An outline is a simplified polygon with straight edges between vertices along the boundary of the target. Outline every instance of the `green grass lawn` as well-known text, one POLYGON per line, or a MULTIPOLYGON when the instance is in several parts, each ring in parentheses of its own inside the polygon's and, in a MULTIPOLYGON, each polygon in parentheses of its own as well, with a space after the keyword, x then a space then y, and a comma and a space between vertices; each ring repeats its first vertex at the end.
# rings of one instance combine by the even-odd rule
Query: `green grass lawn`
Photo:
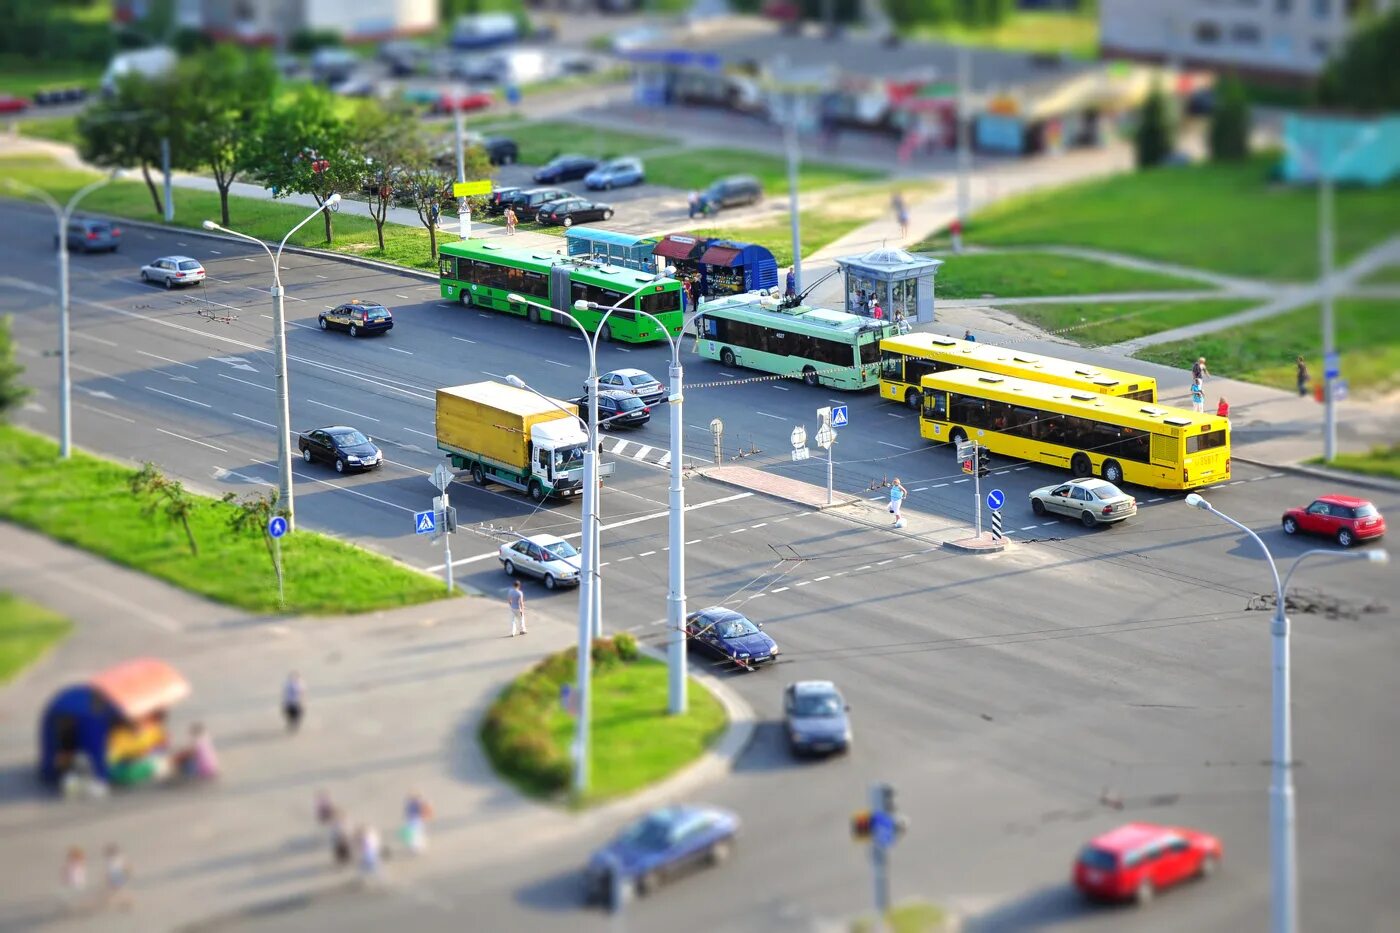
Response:
POLYGON ((936 290, 939 298, 978 298, 987 295, 998 297, 1045 296, 1209 288, 1201 282, 1158 273, 1142 271, 1079 258, 1040 253, 1015 251, 1006 253, 947 255, 937 274, 936 290))
MULTIPOLYGON (((1201 165, 1128 173, 1008 199, 975 215, 968 226, 968 241, 982 246, 1050 244, 1084 246, 1168 261, 1216 272, 1291 281, 1311 280, 1317 276, 1317 194, 1315 188, 1282 186, 1267 180, 1274 159, 1259 157, 1239 165, 1201 165)), ((1374 188, 1340 188, 1336 193, 1337 262, 1341 264, 1396 233, 1400 207, 1400 182, 1374 188)), ((916 248, 937 249, 947 242, 941 235, 916 248)))
POLYGON ((468 128, 484 133, 498 133, 512 137, 519 145, 519 162, 529 165, 542 165, 558 154, 576 153, 599 158, 612 158, 671 146, 676 142, 669 137, 616 131, 598 126, 551 121, 530 122, 490 118, 479 121, 468 121, 468 128))
POLYGON ((1400 480, 1400 443, 1395 443, 1388 446, 1375 446, 1366 454, 1339 453, 1329 465, 1320 456, 1307 462, 1351 472, 1400 480))
MULTIPOLYGON (((720 222, 713 226, 688 230, 687 234, 699 237, 716 237, 764 246, 772 252, 779 267, 786 268, 792 264, 792 246, 790 222, 786 217, 756 225, 724 226, 722 213, 715 219, 720 222)), ((866 221, 842 216, 833 212, 813 210, 800 213, 800 235, 803 255, 808 256, 861 225, 866 221)))
MULTIPOLYGON (((732 149, 713 148, 681 151, 646 159, 647 182, 685 190, 702 189, 718 178, 734 174, 756 175, 769 195, 785 194, 788 190, 786 161, 783 157, 732 149)), ((879 179, 885 177, 881 172, 820 162, 810 162, 803 160, 799 170, 799 191, 813 191, 838 185, 879 179)), ((880 209, 889 203, 887 193, 880 209)))
MULTIPOLYGON (((1239 379, 1295 391, 1296 356, 1304 355, 1314 379, 1322 379, 1320 309, 1314 306, 1190 340, 1148 347, 1136 354, 1137 358, 1187 369, 1198 356, 1206 355, 1212 373, 1219 377, 1239 379)), ((1400 386, 1400 300, 1358 299, 1338 299, 1335 308, 1337 347, 1342 354, 1341 371, 1352 393, 1382 393, 1400 386)))
MULTIPOLYGON (((890 908, 887 919, 887 928, 893 933, 938 933, 946 928, 947 917, 944 911, 935 905, 925 901, 911 900, 896 905, 890 908)), ((863 918, 851 924, 852 933, 872 933, 876 928, 870 919, 863 918)))
MULTIPOLYGON (((667 714, 667 665, 642 656, 633 661, 620 660, 613 640, 595 643, 592 712, 590 790, 582 803, 594 803, 627 794, 663 779, 700 756, 722 733, 728 721, 720 703, 698 683, 690 681, 688 713, 678 718, 667 714)), ((577 720, 560 707, 560 686, 574 681, 576 653, 572 649, 549 657, 515 681, 498 697, 482 728, 483 742, 498 771, 528 794, 551 797, 568 788, 572 772, 571 748, 577 720)))
MULTIPOLYGON (((190 523, 200 551, 192 555, 181 527, 162 516, 143 516, 141 503, 127 486, 134 469, 77 451, 68 461, 59 460, 55 442, 14 427, 0 427, 0 517, 33 529, 214 600, 257 612, 278 611, 277 584, 271 559, 262 535, 235 535, 227 525, 234 506, 198 495, 190 523)), ((443 597, 444 587, 440 582, 381 556, 318 533, 299 531, 283 539, 282 552, 288 613, 360 612, 419 603, 443 597)))
POLYGON ((1365 284, 1372 285, 1400 285, 1400 265, 1393 265, 1383 267, 1375 271, 1370 277, 1365 280, 1365 284))
POLYGON ((1092 11, 1077 12, 1011 11, 998 26, 965 27, 953 23, 917 26, 915 34, 919 38, 1019 51, 1048 53, 1063 53, 1077 58, 1092 59, 1097 57, 1099 35, 1097 15, 1092 11))
POLYGON ((1251 307, 1255 302, 1238 299, 1205 299, 1185 301, 1082 303, 1072 302, 1006 306, 1003 310, 1047 331, 1090 347, 1106 345, 1185 325, 1213 319, 1251 307))
POLYGON ((81 142, 75 116, 62 116, 58 117, 38 117, 16 122, 21 136, 43 139, 75 146, 79 146, 81 142))
POLYGON ((0 686, 6 683, 39 658, 71 631, 71 622, 63 616, 7 592, 0 591, 0 686))
MULTIPOLYGON (((80 87, 95 90, 106 67, 106 62, 51 62, 26 58, 12 53, 0 54, 0 93, 5 93, 31 100, 35 93, 42 90, 80 87)), ((39 113, 44 108, 34 108, 39 113)))

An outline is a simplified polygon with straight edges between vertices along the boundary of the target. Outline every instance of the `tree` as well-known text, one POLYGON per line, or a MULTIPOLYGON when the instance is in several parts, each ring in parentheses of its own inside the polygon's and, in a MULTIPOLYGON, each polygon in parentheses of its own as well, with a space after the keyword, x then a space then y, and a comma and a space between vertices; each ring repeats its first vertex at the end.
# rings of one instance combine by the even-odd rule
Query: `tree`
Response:
POLYGON ((1341 53, 1328 64, 1319 86, 1319 98, 1323 104, 1369 112, 1393 111, 1400 108, 1400 69, 1395 66, 1396 51, 1400 48, 1400 6, 1393 5, 1387 14, 1369 21, 1354 31, 1341 53))
POLYGON ((142 512, 149 517, 160 511, 173 523, 181 523, 193 556, 198 556, 198 546, 189 521, 195 509, 195 502, 180 482, 167 477, 150 461, 144 463, 142 469, 131 477, 129 485, 134 495, 147 497, 142 512))
POLYGON ((1242 83, 1233 75, 1227 77, 1217 86, 1213 111, 1211 117, 1209 136, 1211 156, 1214 161, 1237 161, 1245 159, 1249 153, 1250 119, 1248 98, 1242 83))
POLYGON ((278 506, 278 491, 273 488, 262 494, 252 493, 239 500, 233 492, 224 494, 222 501, 236 507, 229 517, 229 526, 235 533, 260 536, 265 546, 276 573, 277 567, 273 541, 268 532, 268 525, 272 517, 285 514, 278 506))
POLYGON ((356 113, 349 132, 359 141, 365 155, 368 175, 363 184, 370 190, 369 208, 376 227, 379 249, 385 249, 383 230, 388 211, 403 190, 405 174, 429 162, 428 146, 416 114, 405 107, 365 104, 356 113))
POLYGON ((1173 128, 1166 97, 1159 86, 1154 84, 1140 112, 1139 123, 1135 136, 1136 161, 1139 168, 1150 168, 1158 165, 1173 151, 1173 128))
POLYGON ((406 173, 404 180, 407 185, 420 221, 430 233, 430 259, 435 265, 437 260, 436 231, 443 204, 450 200, 450 179, 444 173, 432 166, 421 166, 406 173))
POLYGON ((161 192, 152 177, 151 170, 161 162, 161 138, 170 139, 172 156, 182 141, 169 138, 178 128, 170 119, 165 103, 169 98, 168 79, 161 77, 149 77, 133 72, 118 80, 114 96, 96 101, 79 116, 80 154, 85 161, 106 168, 140 167, 157 214, 163 216, 161 192))
MULTIPOLYGON (((272 190, 277 198, 297 193, 310 195, 320 207, 335 193, 345 194, 360 191, 368 173, 365 152, 337 112, 335 99, 325 90, 312 84, 300 88, 284 103, 264 113, 255 132, 258 142, 244 152, 245 166, 251 177, 272 190)), ((323 211, 326 243, 333 242, 332 212, 323 211)))
POLYGON ((19 378, 25 368, 15 360, 15 349, 11 333, 12 315, 0 316, 0 423, 7 421, 9 413, 20 405, 29 395, 31 390, 19 382, 19 378))
POLYGON ((185 142, 176 154, 177 166, 190 171, 211 170, 220 196, 222 224, 229 225, 228 194, 231 186, 248 165, 247 154, 256 147, 256 136, 250 130, 270 105, 279 77, 268 56, 262 53, 249 54, 230 46, 219 46, 207 53, 184 60, 175 71, 166 103, 171 121, 190 128, 185 142))

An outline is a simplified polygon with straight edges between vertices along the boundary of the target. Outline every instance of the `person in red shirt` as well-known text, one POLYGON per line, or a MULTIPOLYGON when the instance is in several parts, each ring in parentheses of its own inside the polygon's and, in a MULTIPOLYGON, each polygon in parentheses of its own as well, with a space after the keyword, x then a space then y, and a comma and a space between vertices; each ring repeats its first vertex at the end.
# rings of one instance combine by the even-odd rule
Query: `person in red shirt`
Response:
POLYGON ((1229 405, 1226 399, 1222 396, 1218 402, 1217 411, 1217 416, 1224 418, 1228 418, 1229 414, 1229 405))

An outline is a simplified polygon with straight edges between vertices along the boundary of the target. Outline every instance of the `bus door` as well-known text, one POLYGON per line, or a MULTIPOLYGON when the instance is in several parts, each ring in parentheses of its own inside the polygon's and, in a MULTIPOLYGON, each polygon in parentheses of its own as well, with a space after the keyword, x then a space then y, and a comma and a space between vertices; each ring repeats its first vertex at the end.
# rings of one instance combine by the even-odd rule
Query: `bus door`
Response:
MULTIPOLYGON (((550 270, 550 286, 551 306, 555 309, 574 315, 572 304, 571 269, 563 265, 553 265, 550 270)), ((569 320, 561 315, 553 318, 554 322, 566 325, 570 324, 569 320)))

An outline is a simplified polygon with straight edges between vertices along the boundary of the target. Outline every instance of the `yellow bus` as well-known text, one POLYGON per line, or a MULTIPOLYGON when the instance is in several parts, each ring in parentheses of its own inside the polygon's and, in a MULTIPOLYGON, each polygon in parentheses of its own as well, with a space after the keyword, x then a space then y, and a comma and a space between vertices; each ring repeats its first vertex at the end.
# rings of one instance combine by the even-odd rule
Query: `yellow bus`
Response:
POLYGON ((1157 386, 1155 378, 1124 372, 1097 368, 1087 364, 930 333, 915 333, 881 340, 881 367, 880 390, 882 398, 902 402, 914 409, 919 409, 922 394, 919 382, 923 376, 956 368, 967 368, 1114 396, 1149 402, 1157 401, 1157 386))
POLYGON ((1115 484, 1125 482, 1158 489, 1181 490, 1197 488, 1228 480, 1231 474, 1230 429, 1228 419, 1197 412, 962 368, 922 377, 923 403, 920 415, 920 435, 930 441, 955 443, 970 439, 985 446, 994 454, 1068 469, 1077 477, 1097 475, 1115 484))

